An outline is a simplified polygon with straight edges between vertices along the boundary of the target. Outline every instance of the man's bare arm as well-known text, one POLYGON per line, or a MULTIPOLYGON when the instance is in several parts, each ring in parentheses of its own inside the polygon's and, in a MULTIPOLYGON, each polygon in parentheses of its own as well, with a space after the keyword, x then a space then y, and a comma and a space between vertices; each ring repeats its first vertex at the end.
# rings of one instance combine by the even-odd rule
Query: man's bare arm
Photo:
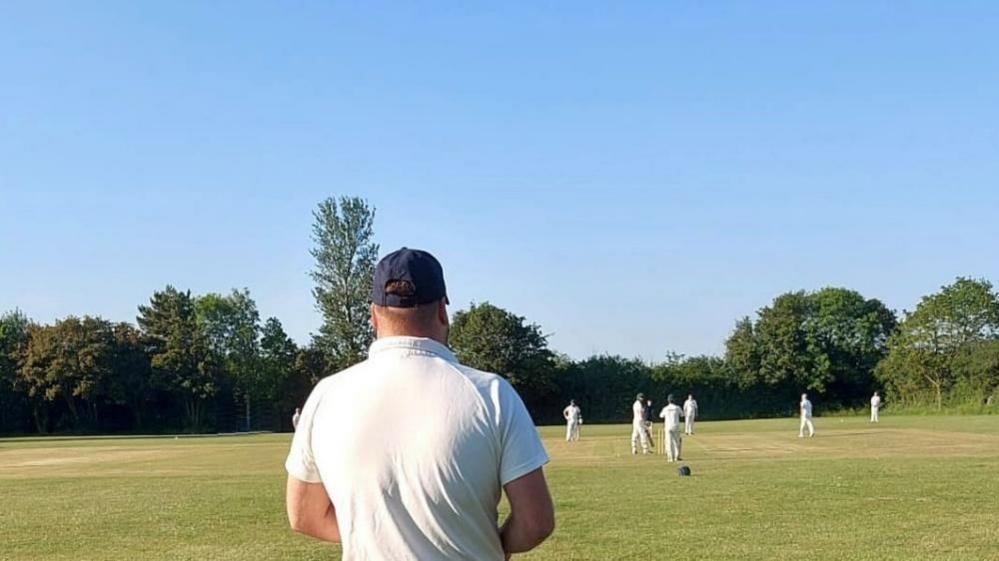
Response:
POLYGON ((542 469, 539 468, 505 485, 504 489, 511 507, 511 512, 500 530, 501 539, 504 551, 508 555, 529 551, 542 543, 554 530, 555 524, 554 507, 542 469))
POLYGON ((325 541, 337 543, 341 540, 335 510, 324 487, 321 483, 308 483, 289 476, 287 480, 286 493, 286 505, 289 522, 292 529, 297 532, 325 541))

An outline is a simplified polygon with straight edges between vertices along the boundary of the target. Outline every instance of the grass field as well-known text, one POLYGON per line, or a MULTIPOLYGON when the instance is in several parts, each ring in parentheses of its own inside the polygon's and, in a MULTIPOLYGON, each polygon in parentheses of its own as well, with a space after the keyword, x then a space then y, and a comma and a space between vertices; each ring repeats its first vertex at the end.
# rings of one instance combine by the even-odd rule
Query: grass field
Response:
MULTIPOLYGON (((631 456, 626 426, 583 426, 583 440, 570 446, 562 441, 560 426, 541 429, 553 461, 547 469, 558 512, 557 532, 539 550, 517 559, 554 560, 668 559, 761 561, 766 560, 999 560, 999 417, 886 417, 875 428, 858 418, 818 418, 815 439, 798 439, 796 419, 700 423, 697 435, 684 439, 684 459, 695 475, 681 480, 661 456, 631 456)), ((0 560, 313 560, 338 558, 338 549, 291 534, 283 517, 283 466, 289 435, 192 438, 0 439, 0 560)))

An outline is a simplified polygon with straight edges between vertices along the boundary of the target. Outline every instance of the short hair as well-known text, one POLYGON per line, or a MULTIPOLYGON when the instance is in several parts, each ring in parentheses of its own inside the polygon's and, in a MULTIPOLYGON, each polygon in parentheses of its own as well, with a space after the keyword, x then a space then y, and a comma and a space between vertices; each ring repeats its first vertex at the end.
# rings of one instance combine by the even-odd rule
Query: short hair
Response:
POLYGON ((386 283, 385 290, 386 295, 394 295, 402 297, 411 297, 415 295, 415 287, 410 281, 404 280, 392 280, 386 283))
MULTIPOLYGON (((436 318, 437 307, 439 301, 408 307, 400 307, 384 306, 375 304, 374 307, 379 315, 379 319, 397 327, 406 325, 411 326, 427 327, 432 326, 436 318)), ((413 297, 416 292, 415 287, 412 282, 405 280, 390 280, 385 287, 385 294, 403 297, 413 297)))

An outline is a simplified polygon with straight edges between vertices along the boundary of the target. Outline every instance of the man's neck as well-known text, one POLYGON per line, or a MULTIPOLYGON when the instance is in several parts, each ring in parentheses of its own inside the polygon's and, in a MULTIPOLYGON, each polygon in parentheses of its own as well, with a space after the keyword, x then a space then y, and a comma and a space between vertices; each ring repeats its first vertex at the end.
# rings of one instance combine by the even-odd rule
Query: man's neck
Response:
POLYGON ((381 339, 393 337, 409 337, 430 339, 447 346, 447 341, 442 339, 438 334, 432 334, 418 331, 408 330, 404 332, 382 331, 377 334, 377 338, 381 339))

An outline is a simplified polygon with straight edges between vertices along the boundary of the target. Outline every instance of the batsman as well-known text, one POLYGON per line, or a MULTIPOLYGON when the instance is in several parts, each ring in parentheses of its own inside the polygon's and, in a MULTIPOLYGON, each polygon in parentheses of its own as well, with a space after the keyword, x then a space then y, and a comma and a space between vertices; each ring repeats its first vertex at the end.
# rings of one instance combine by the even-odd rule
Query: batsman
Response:
POLYGON ((667 462, 671 463, 680 460, 682 442, 680 434, 680 424, 681 408, 674 403, 674 398, 671 393, 667 398, 668 405, 661 411, 660 416, 665 422, 664 428, 666 432, 666 448, 667 462))
POLYGON ((631 437, 631 444, 632 454, 638 454, 638 444, 641 442, 642 454, 650 454, 649 432, 646 424, 646 420, 645 398, 644 394, 640 393, 637 396, 632 408, 633 412, 633 431, 631 437))

